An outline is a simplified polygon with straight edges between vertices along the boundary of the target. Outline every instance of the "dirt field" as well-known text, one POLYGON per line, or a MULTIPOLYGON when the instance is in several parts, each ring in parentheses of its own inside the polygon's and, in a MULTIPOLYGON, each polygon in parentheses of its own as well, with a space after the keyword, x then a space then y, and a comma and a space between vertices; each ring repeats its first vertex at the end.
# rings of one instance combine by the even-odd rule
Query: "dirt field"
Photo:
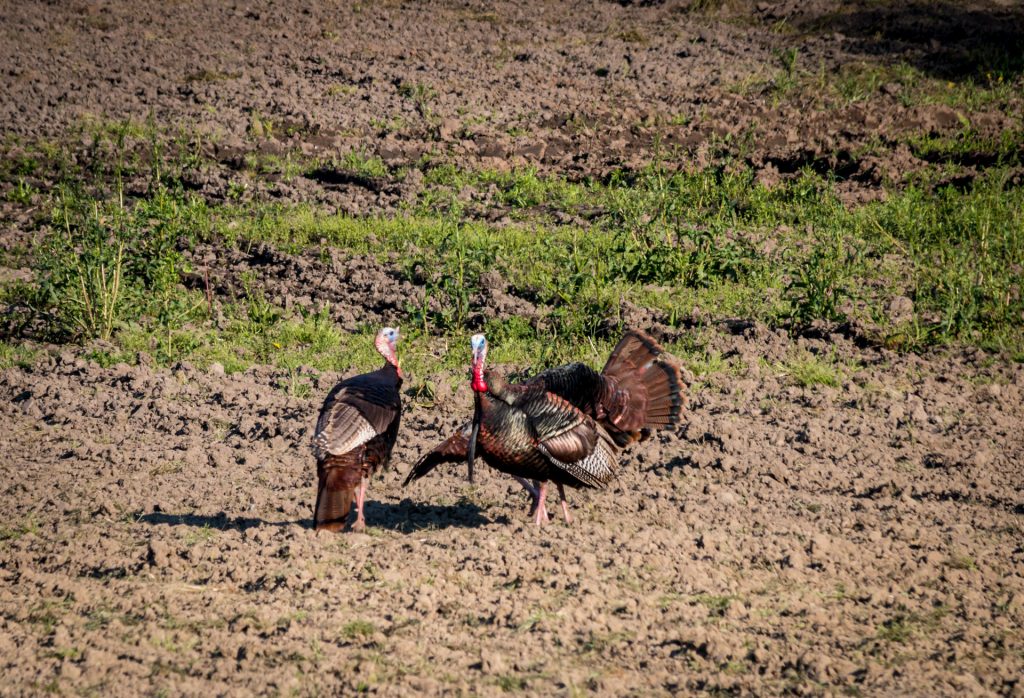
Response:
MULTIPOLYGON (((1024 365, 969 347, 900 355, 830 330, 797 337, 755 322, 715 325, 709 339, 724 364, 693 385, 682 427, 625 453, 620 479, 605 492, 571 494, 577 522, 534 529, 518 486, 489 470, 471 487, 460 467, 402 489, 406 468, 471 413, 470 391, 460 375, 438 375, 433 405, 408 395, 392 470, 371 484, 367 533, 317 536, 310 527, 315 471, 308 445, 319 404, 340 374, 308 372, 308 398, 281 388, 293 375, 265 366, 234 374, 182 365, 159 369, 148 358, 103 369, 78 346, 51 347, 29 366, 0 370, 0 659, 2 695, 410 695, 595 694, 1024 695, 1024 365), (830 352, 846 367, 839 384, 804 387, 773 367, 801 351, 830 352)), ((900 135, 923 128, 946 134, 961 127, 957 110, 942 104, 905 104, 902 84, 885 77, 863 100, 825 110, 815 96, 776 103, 778 53, 798 45, 802 62, 831 77, 862 61, 903 64, 955 86, 983 47, 1019 46, 1024 16, 1013 3, 956 6, 869 2, 839 10, 820 3, 728 3, 716 12, 699 12, 685 3, 496 3, 276 3, 221 6, 135 1, 0 7, 1 125, 8 136, 58 139, 85 115, 185 124, 210 138, 211 167, 191 186, 210 200, 226 199, 236 163, 248 153, 329 152, 361 148, 392 165, 412 165, 429 152, 467 168, 536 165, 541 172, 598 176, 650 160, 653 149, 679 144, 700 165, 722 147, 737 149, 767 183, 806 167, 845 173, 839 189, 849 205, 885 196, 883 184, 931 164, 898 145, 900 135)), ((315 291, 345 305, 351 327, 399 322, 405 289, 386 264, 365 257, 336 261, 327 273, 313 255, 210 250, 217 294, 248 270, 286 306, 315 291)), ((390 213, 421 186, 415 176, 389 187, 328 178, 264 179, 252 194, 317 203, 353 214, 390 213)), ((969 115, 977 133, 994 134, 1020 126, 1019 114, 981 104, 969 115)), ((6 249, 32 240, 28 213, 5 201, 1 236, 6 249)), ((681 331, 655 322, 651 331, 670 340, 681 331)))

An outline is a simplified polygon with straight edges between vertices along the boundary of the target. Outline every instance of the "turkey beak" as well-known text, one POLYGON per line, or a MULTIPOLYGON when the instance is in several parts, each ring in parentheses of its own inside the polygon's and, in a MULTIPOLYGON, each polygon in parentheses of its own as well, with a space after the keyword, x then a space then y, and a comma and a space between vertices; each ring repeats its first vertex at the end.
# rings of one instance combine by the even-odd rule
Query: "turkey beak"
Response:
POLYGON ((474 464, 478 437, 481 419, 481 398, 479 393, 474 392, 474 413, 467 451, 468 479, 470 483, 474 483, 474 464))

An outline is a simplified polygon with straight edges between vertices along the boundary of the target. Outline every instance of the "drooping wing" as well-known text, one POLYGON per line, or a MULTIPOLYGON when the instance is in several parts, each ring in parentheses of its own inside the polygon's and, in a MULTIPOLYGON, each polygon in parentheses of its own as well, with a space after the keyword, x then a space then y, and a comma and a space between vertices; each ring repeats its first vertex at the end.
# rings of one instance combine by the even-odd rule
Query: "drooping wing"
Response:
POLYGON ((530 427, 537 441, 537 446, 553 465, 563 470, 584 484, 596 487, 604 486, 614 475, 615 448, 606 432, 597 423, 566 400, 552 393, 547 393, 520 406, 528 414, 530 427))
POLYGON ((616 458, 615 447, 610 439, 604 434, 592 452, 580 460, 568 462, 560 460, 554 455, 547 451, 543 443, 538 446, 545 454, 550 462, 585 485, 599 488, 604 486, 615 477, 616 458))
POLYGON ((326 399, 318 420, 313 443, 315 455, 319 461, 330 455, 340 455, 356 448, 377 436, 386 432, 400 415, 401 403, 397 376, 386 368, 375 372, 356 376, 339 383, 331 392, 326 399))
POLYGON ((427 453, 412 467, 402 486, 408 485, 411 481, 419 479, 428 474, 439 465, 446 463, 462 463, 466 461, 467 457, 468 441, 472 423, 466 423, 456 433, 427 453))

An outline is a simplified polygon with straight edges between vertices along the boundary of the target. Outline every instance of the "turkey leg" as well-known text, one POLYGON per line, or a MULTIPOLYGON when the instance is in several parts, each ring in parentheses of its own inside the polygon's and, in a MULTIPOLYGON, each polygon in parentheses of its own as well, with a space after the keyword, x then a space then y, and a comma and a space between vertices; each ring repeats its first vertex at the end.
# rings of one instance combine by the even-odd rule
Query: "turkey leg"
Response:
POLYGON ((537 504, 539 496, 536 482, 531 486, 530 482, 524 478, 517 476, 513 476, 516 481, 527 491, 531 498, 531 503, 529 511, 530 516, 534 514, 537 504))
MULTIPOLYGON (((517 478, 530 494, 532 499, 528 515, 533 516, 537 513, 538 505, 540 500, 539 495, 540 483, 535 479, 531 487, 525 479, 517 477, 517 478)), ((545 520, 549 517, 545 508, 544 516, 545 520)))
POLYGON ((357 507, 357 515, 356 520, 352 526, 353 530, 360 531, 364 530, 366 526, 363 509, 365 500, 365 494, 367 486, 367 482, 366 478, 362 478, 357 493, 356 501, 357 507))
POLYGON ((538 496, 538 500, 535 512, 534 520, 537 526, 541 526, 543 522, 549 518, 545 507, 545 499, 547 484, 546 480, 539 483, 538 496))
POLYGON ((565 494, 563 485, 561 483, 557 483, 557 487, 560 498, 560 502, 564 517, 567 524, 572 524, 572 518, 570 514, 567 500, 565 494))

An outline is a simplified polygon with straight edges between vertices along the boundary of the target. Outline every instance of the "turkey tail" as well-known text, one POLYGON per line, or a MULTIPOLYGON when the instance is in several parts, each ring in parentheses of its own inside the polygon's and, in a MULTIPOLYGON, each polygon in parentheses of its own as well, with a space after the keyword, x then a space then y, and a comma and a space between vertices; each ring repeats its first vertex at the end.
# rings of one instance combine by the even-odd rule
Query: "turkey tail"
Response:
POLYGON ((645 439, 655 430, 676 424, 682 416, 685 386, 680 368, 655 340, 642 331, 631 330, 622 338, 609 358, 602 373, 612 390, 605 403, 609 418, 609 431, 618 446, 623 447, 633 441, 645 439))
POLYGON ((358 466, 354 467, 321 463, 320 468, 317 498, 314 511, 315 527, 317 531, 324 530, 336 532, 344 529, 347 525, 350 512, 356 496, 356 490, 361 480, 361 471, 358 466))
POLYGON ((647 391, 646 425, 661 428, 675 425, 681 417, 684 404, 683 396, 685 389, 680 366, 659 356, 641 376, 641 380, 647 391))
POLYGON ((630 330, 622 338, 609 357, 602 372, 603 376, 615 378, 620 381, 646 366, 665 353, 661 346, 651 337, 646 333, 639 330, 630 330))
POLYGON ((407 486, 410 482, 421 478, 428 474, 439 465, 446 463, 463 463, 467 460, 468 440, 470 425, 466 424, 457 433, 440 444, 418 461, 406 477, 403 486, 407 486))

